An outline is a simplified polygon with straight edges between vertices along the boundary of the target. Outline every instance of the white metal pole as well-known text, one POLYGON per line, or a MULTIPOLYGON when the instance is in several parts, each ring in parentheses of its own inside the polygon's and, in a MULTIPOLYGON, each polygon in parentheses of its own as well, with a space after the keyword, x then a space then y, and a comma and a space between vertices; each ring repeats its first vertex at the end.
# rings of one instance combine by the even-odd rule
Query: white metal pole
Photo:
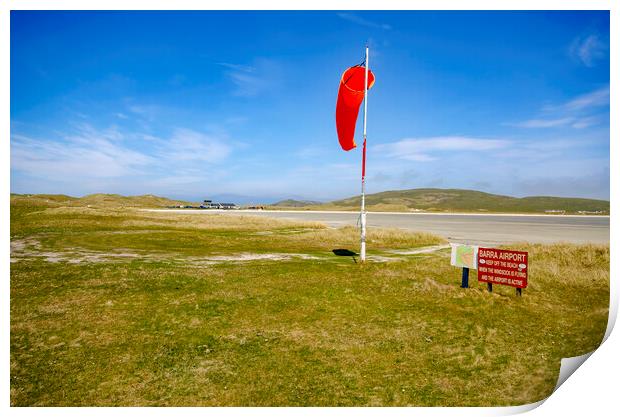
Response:
POLYGON ((367 100, 368 80, 369 58, 369 49, 367 44, 366 46, 365 71, 364 96, 364 108, 363 131, 363 146, 362 169, 362 183, 361 190, 362 194, 361 201, 361 243, 360 256, 361 262, 365 262, 366 256, 366 222, 365 199, 365 163, 366 157, 367 113, 367 100))

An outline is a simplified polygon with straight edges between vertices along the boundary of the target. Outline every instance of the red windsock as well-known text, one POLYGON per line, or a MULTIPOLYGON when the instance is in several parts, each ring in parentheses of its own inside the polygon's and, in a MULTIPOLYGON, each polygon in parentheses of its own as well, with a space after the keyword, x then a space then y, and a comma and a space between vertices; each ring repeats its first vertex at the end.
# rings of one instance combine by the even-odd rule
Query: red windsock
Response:
MULTIPOLYGON (((336 112, 336 124, 339 142, 343 150, 348 151, 356 147, 354 136, 356 124, 360 106, 364 98, 365 67, 359 66, 355 66, 347 69, 342 76, 338 93, 336 112)), ((375 78, 373 73, 369 70, 368 73, 368 90, 373 86, 375 78)))

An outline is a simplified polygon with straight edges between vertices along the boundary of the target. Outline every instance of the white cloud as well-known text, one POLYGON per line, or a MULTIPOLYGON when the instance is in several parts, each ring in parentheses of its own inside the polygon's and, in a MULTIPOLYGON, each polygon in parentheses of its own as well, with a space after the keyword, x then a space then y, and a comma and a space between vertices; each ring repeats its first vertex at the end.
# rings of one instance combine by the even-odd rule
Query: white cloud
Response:
POLYGON ((224 62, 220 62, 217 64, 236 71, 251 72, 255 71, 255 68, 251 66, 247 65, 228 63, 224 62))
POLYGON ((75 136, 59 142, 35 139, 14 134, 11 138, 11 168, 34 177, 56 180, 72 179, 76 181, 86 178, 108 178, 134 175, 140 172, 142 168, 154 162, 152 157, 116 144, 108 138, 75 136))
POLYGON ((596 116, 591 116, 593 117, 586 117, 575 120, 575 122, 571 124, 572 127, 577 129, 581 129, 596 125, 596 124, 600 123, 600 118, 596 116))
POLYGON ((144 106, 138 105, 130 105, 129 107, 128 105, 128 110, 136 114, 140 115, 144 115, 148 113, 148 109, 144 106))
POLYGON ((500 158, 530 163, 540 163, 541 161, 562 160, 566 158, 568 154, 573 154, 582 152, 587 148, 598 142, 598 138, 593 137, 569 138, 560 137, 558 138, 549 138, 533 140, 524 140, 512 142, 510 147, 502 150, 500 158))
POLYGON ((594 90, 577 96, 572 99, 560 104, 544 106, 540 111, 546 117, 540 118, 535 118, 515 123, 506 123, 506 125, 524 128, 552 128, 569 126, 576 129, 581 129, 596 125, 601 122, 602 118, 594 113, 599 113, 605 110, 602 108, 609 106, 610 98, 610 92, 609 85, 594 90))
POLYGON ((168 161, 173 163, 198 162, 215 163, 223 160, 231 153, 231 147, 219 138, 200 133, 189 129, 180 128, 175 130, 171 138, 163 142, 159 152, 159 156, 161 160, 168 161))
POLYGON ((311 159, 323 157, 331 151, 327 148, 314 145, 303 147, 295 152, 295 156, 304 159, 311 159))
POLYGON ((364 26, 373 28, 377 28, 386 30, 390 30, 393 28, 388 24, 382 23, 378 23, 364 18, 358 15, 351 13, 337 13, 337 16, 345 20, 364 26))
POLYGON ((574 111, 587 109, 589 108, 605 106, 609 105, 610 99, 610 92, 609 85, 585 94, 583 94, 569 101, 562 106, 565 110, 574 111))
POLYGON ((154 105, 133 104, 127 105, 127 110, 140 118, 141 118, 150 122, 159 119, 164 112, 165 111, 158 106, 154 105))
POLYGON ((247 123, 249 119, 247 116, 231 116, 226 118, 223 122, 226 124, 231 125, 241 125, 247 123))
POLYGON ((570 46, 569 51, 572 56, 583 64, 588 67, 592 67, 596 65, 597 61, 605 57, 607 49, 607 45, 595 34, 592 34, 585 37, 578 37, 574 39, 570 46))
POLYGON ((228 69, 226 74, 236 87, 232 95, 244 97, 253 97, 265 92, 274 87, 281 74, 280 66, 273 60, 264 58, 257 58, 252 65, 248 65, 220 62, 218 64, 228 69))
POLYGON ((509 146, 511 142, 507 140, 497 139, 487 139, 458 136, 441 136, 439 137, 415 138, 408 138, 400 140, 396 142, 378 145, 374 147, 377 152, 385 156, 412 161, 431 161, 437 159, 433 154, 440 153, 462 151, 479 151, 499 149, 509 146))
POLYGON ((139 134, 125 134, 114 128, 98 130, 88 125, 79 125, 76 131, 57 140, 39 139, 15 134, 11 136, 11 170, 30 177, 69 183, 79 183, 88 179, 125 178, 129 183, 134 178, 140 176, 155 178, 174 172, 181 177, 197 173, 204 175, 207 170, 207 164, 215 164, 223 161, 231 154, 232 146, 222 139, 188 129, 175 129, 170 137, 165 139, 139 134))
POLYGON ((610 185, 610 173, 608 160, 596 161, 571 161, 562 165, 558 164, 557 169, 546 175, 532 178, 525 178, 516 180, 514 186, 517 193, 521 195, 549 195, 569 197, 595 198, 609 199, 610 185))
POLYGON ((513 126, 527 128, 549 128, 553 127, 564 126, 572 122, 575 119, 568 117, 564 118, 554 119, 532 119, 517 123, 511 124, 509 125, 513 126))

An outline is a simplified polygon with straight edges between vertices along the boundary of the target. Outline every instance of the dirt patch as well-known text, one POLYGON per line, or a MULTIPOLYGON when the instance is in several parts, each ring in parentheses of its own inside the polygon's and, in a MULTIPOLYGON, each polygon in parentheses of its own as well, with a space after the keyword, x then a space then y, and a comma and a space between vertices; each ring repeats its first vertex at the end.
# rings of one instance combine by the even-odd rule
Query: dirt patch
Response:
POLYGON ((389 262, 399 261, 403 259, 399 257, 392 257, 376 255, 368 255, 366 258, 367 260, 380 263, 389 262))
MULTIPOLYGON (((433 246, 429 246, 418 248, 398 250, 387 250, 383 252, 396 255, 410 255, 427 254, 435 252, 444 249, 451 247, 448 245, 435 245, 433 246)), ((400 256, 392 256, 372 255, 368 255, 367 259, 374 262, 388 262, 401 261, 405 259, 400 256)))
POLYGON ((428 246, 419 248, 399 250, 389 250, 385 252, 396 254, 403 255, 410 255, 423 254, 435 252, 440 250, 445 249, 450 247, 450 245, 436 245, 432 246, 428 246))
MULTIPOLYGON (((229 262, 276 261, 289 261, 297 259, 306 260, 325 259, 320 257, 301 253, 260 253, 246 252, 227 254, 217 254, 201 256, 185 256, 179 253, 159 252, 150 251, 146 252, 135 251, 119 248, 115 251, 107 252, 92 251, 81 248, 67 248, 61 251, 44 251, 40 242, 33 238, 11 240, 11 262, 13 263, 25 260, 42 259, 51 263, 65 262, 71 264, 81 264, 109 262, 125 262, 136 260, 151 262, 160 262, 183 263, 184 265, 205 266, 229 262)), ((407 255, 426 254, 450 247, 446 245, 438 245, 406 250, 387 250, 386 254, 407 255)), ((380 263, 400 261, 405 259, 401 256, 397 256, 373 254, 367 257, 368 261, 380 263)))
POLYGON ((134 253, 102 253, 88 252, 80 251, 78 257, 72 257, 65 261, 69 263, 75 264, 82 263, 86 263, 109 262, 114 260, 133 259, 140 259, 142 255, 134 253))
POLYGON ((12 263, 17 262, 20 258, 24 257, 35 256, 40 256, 41 247, 40 242, 35 239, 31 238, 26 238, 22 239, 12 239, 10 243, 10 262, 12 263))
POLYGON ((11 255, 10 262, 13 263, 30 259, 42 259, 51 263, 65 262, 70 263, 109 262, 119 259, 136 258, 140 258, 141 254, 120 252, 113 252, 107 253, 90 251, 74 248, 64 251, 44 251, 39 241, 31 238, 25 239, 17 239, 11 241, 11 255))
POLYGON ((39 242, 35 239, 31 238, 25 238, 23 239, 15 239, 10 241, 11 255, 15 252, 17 253, 28 250, 35 249, 40 250, 41 246, 39 242))
POLYGON ((242 262, 262 260, 267 260, 278 261, 296 259, 319 259, 318 257, 304 254, 288 253, 250 253, 246 252, 244 253, 240 253, 228 255, 197 257, 191 257, 188 259, 201 260, 214 263, 225 262, 242 262))
POLYGON ((221 255, 193 256, 184 256, 178 253, 150 252, 146 253, 134 252, 126 250, 115 252, 101 252, 85 250, 80 248, 72 248, 62 251, 43 251, 39 242, 33 239, 24 239, 11 241, 11 262, 17 262, 25 260, 42 259, 51 263, 65 262, 72 264, 112 262, 123 262, 137 260, 150 262, 169 261, 198 266, 203 265, 210 265, 227 262, 274 261, 287 261, 295 259, 319 259, 319 257, 300 253, 256 253, 246 252, 221 255))
MULTIPOLYGON (((242 255, 242 260, 268 259, 277 260, 281 260, 294 258, 305 259, 318 259, 318 257, 304 254, 260 254, 262 255, 256 254, 246 254, 248 253, 242 255)), ((222 259, 222 257, 218 257, 218 261, 222 259)))

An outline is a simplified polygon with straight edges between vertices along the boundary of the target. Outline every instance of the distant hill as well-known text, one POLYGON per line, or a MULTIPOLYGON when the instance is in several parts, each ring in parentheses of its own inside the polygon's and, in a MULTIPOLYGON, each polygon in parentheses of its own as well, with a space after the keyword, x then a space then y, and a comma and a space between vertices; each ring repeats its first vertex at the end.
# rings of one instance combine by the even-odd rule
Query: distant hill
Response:
POLYGON ((10 199, 11 211, 19 207, 23 208, 44 207, 42 208, 48 207, 67 206, 72 205, 77 198, 60 194, 19 194, 11 193, 10 199))
POLYGON ((304 207, 318 205, 322 204, 321 202, 304 200, 287 199, 275 203, 270 206, 283 207, 304 207))
MULTIPOLYGON (((546 213, 567 214, 583 212, 600 212, 597 214, 609 214, 610 206, 609 201, 591 199, 538 196, 518 198, 470 190, 425 188, 405 190, 389 191, 366 195, 366 203, 368 211, 413 211, 417 210, 428 211, 465 212, 528 213, 546 213)), ((314 207, 324 209, 357 209, 360 205, 360 195, 346 199, 334 201, 314 207)))
POLYGON ((100 208, 104 207, 109 208, 132 207, 141 208, 161 208, 170 206, 189 205, 192 203, 151 195, 131 196, 123 196, 116 194, 92 194, 80 198, 63 195, 31 194, 11 194, 11 205, 18 205, 45 206, 61 206, 80 207, 80 206, 100 208))
POLYGON ((33 203, 49 203, 53 204, 58 203, 67 203, 76 200, 76 197, 73 197, 61 194, 19 194, 11 193, 11 202, 16 201, 29 201, 33 203))
POLYGON ((128 196, 123 196, 116 194, 92 194, 80 198, 75 201, 74 204, 79 205, 87 205, 99 207, 136 207, 140 208, 176 206, 181 205, 190 205, 191 203, 185 201, 173 200, 163 197, 159 197, 154 195, 128 196))
MULTIPOLYGON (((610 202, 603 200, 539 196, 518 198, 470 190, 425 188, 405 190, 388 191, 366 195, 366 206, 368 211, 420 211, 443 212, 514 213, 587 214, 609 214, 610 202)), ((160 208, 172 206, 189 205, 196 206, 200 204, 150 195, 134 196, 123 196, 115 194, 93 194, 78 198, 65 195, 35 194, 11 194, 11 206, 37 206, 58 207, 63 206, 78 207, 83 206, 113 208, 129 207, 142 208, 160 208)), ((280 201, 270 206, 274 209, 290 208, 304 210, 359 210, 360 196, 324 203, 313 201, 288 199, 280 201)))

